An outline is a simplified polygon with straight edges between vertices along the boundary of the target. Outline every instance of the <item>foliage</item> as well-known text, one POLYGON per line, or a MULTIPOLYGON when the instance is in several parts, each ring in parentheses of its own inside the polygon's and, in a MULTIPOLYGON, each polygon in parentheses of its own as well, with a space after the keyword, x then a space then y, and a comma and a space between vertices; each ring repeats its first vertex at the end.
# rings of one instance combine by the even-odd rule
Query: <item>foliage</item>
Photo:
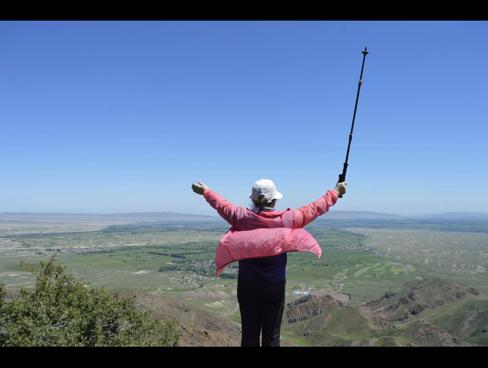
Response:
POLYGON ((64 272, 64 267, 57 264, 52 256, 47 262, 41 262, 41 267, 38 273, 34 290, 20 289, 20 297, 8 302, 4 301, 4 291, 0 286, 0 346, 173 346, 177 344, 178 334, 175 322, 155 320, 146 312, 137 310, 133 300, 122 298, 101 288, 91 288, 80 280, 64 272))

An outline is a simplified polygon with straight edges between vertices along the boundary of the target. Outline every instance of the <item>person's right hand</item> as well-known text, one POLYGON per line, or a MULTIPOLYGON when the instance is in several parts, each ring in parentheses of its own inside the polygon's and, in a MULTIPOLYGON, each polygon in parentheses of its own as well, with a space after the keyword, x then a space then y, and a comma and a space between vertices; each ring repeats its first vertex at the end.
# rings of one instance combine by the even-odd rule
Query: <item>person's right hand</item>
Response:
POLYGON ((198 181, 193 183, 192 184, 192 190, 196 193, 202 195, 203 195, 204 190, 208 188, 203 182, 198 181))
POLYGON ((340 197, 346 193, 346 190, 347 182, 341 182, 336 184, 335 190, 337 193, 339 197, 340 197))

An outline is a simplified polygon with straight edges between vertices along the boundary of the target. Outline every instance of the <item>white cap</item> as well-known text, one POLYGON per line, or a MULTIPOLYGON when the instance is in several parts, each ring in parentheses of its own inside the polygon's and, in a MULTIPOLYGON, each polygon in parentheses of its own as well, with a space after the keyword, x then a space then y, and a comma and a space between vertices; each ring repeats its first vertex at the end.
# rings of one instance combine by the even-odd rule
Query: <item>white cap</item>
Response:
POLYGON ((255 200, 259 198, 263 194, 268 202, 274 199, 280 199, 284 196, 276 190, 276 187, 273 181, 269 179, 260 179, 253 184, 252 190, 252 194, 248 197, 255 200))

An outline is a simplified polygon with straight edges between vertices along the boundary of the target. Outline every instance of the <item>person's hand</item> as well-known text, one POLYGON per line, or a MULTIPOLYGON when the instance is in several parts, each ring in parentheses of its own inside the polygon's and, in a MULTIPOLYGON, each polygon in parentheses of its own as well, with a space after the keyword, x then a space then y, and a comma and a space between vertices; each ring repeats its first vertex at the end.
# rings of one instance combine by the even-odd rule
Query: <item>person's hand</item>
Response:
POLYGON ((208 188, 205 184, 199 181, 192 183, 192 188, 194 192, 198 194, 203 195, 204 191, 204 190, 208 188))
POLYGON ((346 192, 346 190, 347 182, 341 182, 336 184, 335 190, 339 197, 342 197, 346 192))

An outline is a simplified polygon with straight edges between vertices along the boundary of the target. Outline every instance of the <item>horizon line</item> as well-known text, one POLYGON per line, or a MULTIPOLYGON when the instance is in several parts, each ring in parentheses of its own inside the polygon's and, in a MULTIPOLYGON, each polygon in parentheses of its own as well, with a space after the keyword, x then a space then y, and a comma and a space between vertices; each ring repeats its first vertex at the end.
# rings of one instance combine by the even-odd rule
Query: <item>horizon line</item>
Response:
MULTIPOLYGON (((55 212, 33 211, 0 211, 0 215, 81 215, 104 216, 131 215, 146 215, 165 214, 189 216, 221 218, 218 215, 202 214, 183 212, 165 211, 138 211, 116 212, 55 212)), ((404 217, 434 216, 458 214, 479 215, 488 216, 488 212, 474 211, 452 211, 436 212, 414 213, 404 215, 396 213, 371 210, 335 210, 329 213, 366 213, 404 217)))

